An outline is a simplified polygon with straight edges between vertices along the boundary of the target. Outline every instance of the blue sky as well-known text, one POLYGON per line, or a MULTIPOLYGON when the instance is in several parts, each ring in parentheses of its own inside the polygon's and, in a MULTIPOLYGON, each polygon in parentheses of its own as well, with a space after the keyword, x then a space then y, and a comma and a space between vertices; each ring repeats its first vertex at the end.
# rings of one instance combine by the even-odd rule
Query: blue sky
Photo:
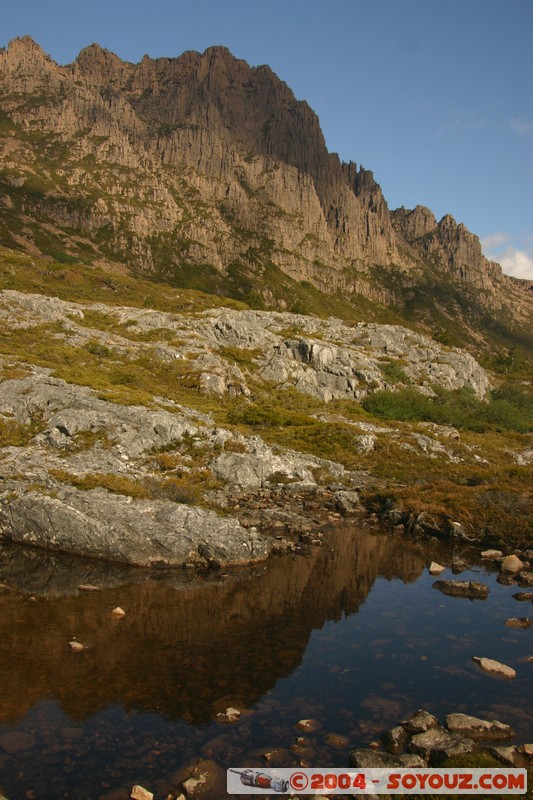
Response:
POLYGON ((390 207, 426 205, 440 218, 448 212, 482 238, 485 253, 501 262, 506 272, 533 279, 533 0, 285 0, 92 0, 91 4, 82 0, 2 0, 0 46, 16 36, 30 34, 59 63, 72 62, 81 48, 95 41, 127 60, 137 62, 146 53, 152 57, 171 56, 221 43, 252 65, 267 63, 292 89, 298 98, 307 100, 319 116, 329 149, 374 171, 390 207))

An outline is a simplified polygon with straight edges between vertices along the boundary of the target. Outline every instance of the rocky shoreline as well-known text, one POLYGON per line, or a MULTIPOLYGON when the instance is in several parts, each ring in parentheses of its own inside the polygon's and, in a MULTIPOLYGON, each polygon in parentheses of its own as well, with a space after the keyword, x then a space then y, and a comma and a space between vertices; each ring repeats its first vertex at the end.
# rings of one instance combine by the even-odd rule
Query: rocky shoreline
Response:
MULTIPOLYGON (((357 769, 390 768, 407 769, 476 766, 488 768, 533 768, 533 744, 509 744, 515 734, 510 726, 497 720, 485 720, 462 713, 448 713, 443 722, 426 710, 420 709, 391 729, 384 731, 379 741, 373 741, 368 748, 357 748, 349 752, 348 767, 357 769)), ((302 719, 294 725, 296 735, 293 746, 258 753, 265 768, 288 767, 312 767, 312 755, 321 741, 333 748, 346 749, 350 744, 344 735, 323 731, 319 722, 312 719, 302 719)), ((226 770, 212 758, 204 757, 179 770, 174 777, 171 790, 165 789, 166 800, 217 800, 226 796, 226 770)), ((240 722, 243 714, 239 709, 230 708, 218 715, 220 724, 232 724, 240 722)), ((143 786, 135 785, 128 796, 134 800, 154 800, 155 793, 143 786)), ((108 796, 110 800, 126 800, 126 794, 117 793, 108 796)), ((250 796, 243 790, 243 797, 250 796)))

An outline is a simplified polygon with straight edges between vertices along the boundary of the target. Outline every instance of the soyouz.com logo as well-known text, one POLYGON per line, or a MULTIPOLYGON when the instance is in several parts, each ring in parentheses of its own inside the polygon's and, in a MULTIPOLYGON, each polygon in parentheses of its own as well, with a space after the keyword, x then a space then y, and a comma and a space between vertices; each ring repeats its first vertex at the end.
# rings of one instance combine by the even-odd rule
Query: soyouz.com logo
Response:
POLYGON ((229 794, 329 794, 432 794, 480 795, 503 794, 516 795, 525 793, 527 789, 527 773, 525 769, 492 768, 488 769, 447 769, 379 768, 355 770, 337 769, 296 769, 290 768, 261 770, 243 767, 227 769, 227 790, 229 794))

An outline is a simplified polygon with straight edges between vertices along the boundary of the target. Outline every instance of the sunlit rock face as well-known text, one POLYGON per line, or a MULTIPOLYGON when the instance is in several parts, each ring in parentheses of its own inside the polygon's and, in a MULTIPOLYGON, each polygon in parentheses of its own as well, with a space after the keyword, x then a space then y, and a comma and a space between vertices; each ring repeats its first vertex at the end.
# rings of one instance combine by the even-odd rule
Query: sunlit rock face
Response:
POLYGON ((0 139, 3 167, 0 200, 7 211, 4 243, 34 254, 47 253, 94 263, 115 263, 161 277, 203 284, 244 295, 250 280, 265 303, 291 307, 290 291, 264 273, 273 268, 296 281, 306 281, 324 292, 363 295, 381 303, 404 306, 419 286, 433 279, 431 270, 482 291, 476 300, 490 309, 505 308, 511 316, 525 324, 531 309, 530 283, 502 276, 500 267, 483 256, 478 238, 447 214, 439 223, 428 208, 390 210, 371 171, 328 152, 316 113, 266 66, 251 67, 222 47, 211 47, 202 54, 190 51, 176 58, 143 59, 139 64, 128 63, 95 44, 83 50, 72 64, 60 67, 30 38, 26 37, 12 41, 0 54, 0 96, 3 114, 0 139))

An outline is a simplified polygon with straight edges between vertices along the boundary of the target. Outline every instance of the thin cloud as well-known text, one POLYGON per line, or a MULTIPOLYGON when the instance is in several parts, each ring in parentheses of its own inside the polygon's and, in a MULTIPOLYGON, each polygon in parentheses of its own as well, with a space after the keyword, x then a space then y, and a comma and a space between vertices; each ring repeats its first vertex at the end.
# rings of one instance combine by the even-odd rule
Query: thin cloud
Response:
POLYGON ((442 123, 437 133, 437 135, 450 131, 461 132, 472 130, 481 130, 487 128, 487 122, 485 118, 474 111, 469 111, 465 112, 459 112, 455 113, 442 123))
POLYGON ((505 245, 509 242, 510 238, 509 234, 502 232, 501 232, 482 238, 481 241, 482 247, 484 252, 487 252, 498 249, 505 245))
POLYGON ((510 126, 513 131, 518 134, 522 136, 533 136, 533 122, 529 122, 521 118, 513 118, 510 122, 510 126))
POLYGON ((508 275, 529 280, 533 280, 533 246, 529 246, 530 242, 533 244, 533 237, 529 237, 527 244, 525 249, 520 249, 512 246, 510 234, 503 232, 498 232, 489 236, 485 237, 481 240, 483 251, 488 258, 497 262, 501 265, 503 272, 508 275))
POLYGON ((528 252, 524 250, 520 250, 509 247, 498 259, 502 267, 503 272, 514 277, 533 280, 533 252, 528 252))

